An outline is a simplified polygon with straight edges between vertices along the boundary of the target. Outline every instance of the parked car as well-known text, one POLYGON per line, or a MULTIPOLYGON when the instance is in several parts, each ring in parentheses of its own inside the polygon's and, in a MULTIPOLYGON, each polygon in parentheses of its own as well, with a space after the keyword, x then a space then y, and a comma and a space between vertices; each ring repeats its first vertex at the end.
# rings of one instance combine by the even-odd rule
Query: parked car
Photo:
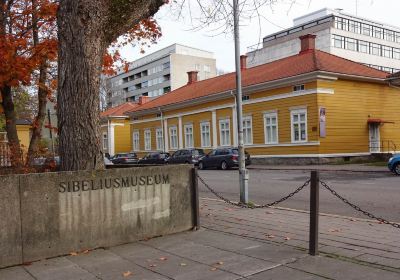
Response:
POLYGON ((183 163, 198 165, 199 160, 203 157, 205 156, 204 150, 200 149, 181 149, 183 150, 178 150, 169 158, 168 163, 173 164, 185 164, 183 163))
MULTIPOLYGON (((225 170, 234 167, 238 167, 239 162, 238 161, 238 157, 239 157, 237 148, 220 148, 212 150, 209 154, 201 158, 198 165, 199 169, 214 168, 219 168, 225 170)), ((250 155, 245 151, 245 165, 251 165, 250 155)))
POLYGON ((136 154, 137 153, 117 153, 119 154, 115 154, 111 159, 112 163, 115 164, 134 164, 138 162, 138 158, 136 154))
POLYGON ((170 156, 170 154, 165 152, 153 152, 149 153, 137 162, 140 164, 165 164, 167 163, 170 156))
POLYGON ((388 166, 389 170, 398 175, 400 175, 400 154, 397 154, 395 155, 389 159, 388 164, 388 166))

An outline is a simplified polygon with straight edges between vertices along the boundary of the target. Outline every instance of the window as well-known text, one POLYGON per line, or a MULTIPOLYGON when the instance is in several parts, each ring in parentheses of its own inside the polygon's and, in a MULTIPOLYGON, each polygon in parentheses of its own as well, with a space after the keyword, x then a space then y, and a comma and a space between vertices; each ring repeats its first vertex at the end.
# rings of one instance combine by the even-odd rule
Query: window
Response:
POLYGON ((265 115, 264 113, 264 117, 265 137, 265 144, 277 144, 278 142, 278 128, 277 113, 266 113, 265 115))
POLYGON ((242 97, 242 101, 246 101, 250 99, 250 96, 248 95, 243 95, 242 97))
POLYGON ((371 54, 380 56, 381 54, 381 45, 373 43, 371 43, 370 46, 370 50, 371 50, 370 52, 371 54))
POLYGON ((176 149, 178 148, 178 144, 177 127, 175 126, 171 127, 169 127, 170 143, 170 149, 176 149))
POLYGON ((107 150, 108 148, 108 137, 107 133, 103 133, 103 150, 107 150))
POLYGON ((388 58, 392 58, 392 48, 387 46, 382 46, 382 54, 383 56, 388 58))
POLYGON ((230 120, 228 119, 224 119, 219 121, 220 131, 220 145, 223 146, 229 146, 230 144, 230 120))
POLYGON ((201 67, 200 64, 195 64, 194 67, 195 71, 200 71, 201 67))
POLYGON ((293 87, 293 91, 301 91, 305 90, 305 88, 304 84, 300 85, 296 85, 293 87))
POLYGON ((201 134, 201 147, 209 147, 211 146, 210 133, 210 123, 208 122, 203 122, 200 124, 201 134))
POLYGON ((188 148, 193 148, 193 125, 191 124, 189 124, 184 126, 185 143, 185 147, 188 148))
POLYGON ((253 144, 252 133, 252 117, 250 116, 246 116, 248 117, 243 117, 243 142, 245 145, 249 145, 253 144))
POLYGON ((369 53, 369 43, 365 41, 361 41, 361 39, 358 44, 358 51, 364 53, 369 53))
POLYGON ((163 93, 167 93, 171 91, 171 87, 169 85, 168 87, 164 87, 163 89, 163 93))
POLYGON ((371 36, 371 26, 367 24, 362 24, 361 32, 362 34, 367 36, 371 36))
POLYGON ((345 38, 346 44, 346 49, 354 51, 357 51, 357 40, 349 38, 345 38))
POLYGON ((307 112, 304 108, 300 110, 295 110, 291 111, 291 126, 292 142, 306 142, 307 140, 307 112))
POLYGON ((139 151, 140 149, 139 131, 137 130, 133 132, 133 150, 135 151, 139 151))
POLYGON ((384 38, 388 41, 394 42, 395 40, 395 32, 390 30, 384 30, 384 38))
POLYGON ((208 73, 211 72, 211 68, 210 65, 204 65, 203 68, 204 72, 208 73))
POLYGON ((393 48, 393 58, 396 59, 400 60, 400 49, 396 48, 393 48))
POLYGON ((333 35, 333 46, 337 48, 344 48, 344 37, 336 35, 333 35))
POLYGON ((145 149, 146 151, 151 150, 151 130, 147 129, 144 131, 144 135, 145 149))
POLYGON ((163 132, 161 128, 157 128, 156 131, 156 146, 158 151, 163 151, 164 149, 163 132))
POLYGON ((349 22, 349 31, 355 33, 360 33, 361 25, 361 23, 352 21, 351 19, 349 22))
POLYGON ((378 27, 373 27, 373 37, 381 39, 383 38, 383 29, 378 27))
POLYGON ((167 62, 163 64, 163 69, 169 69, 170 67, 170 62, 167 62))

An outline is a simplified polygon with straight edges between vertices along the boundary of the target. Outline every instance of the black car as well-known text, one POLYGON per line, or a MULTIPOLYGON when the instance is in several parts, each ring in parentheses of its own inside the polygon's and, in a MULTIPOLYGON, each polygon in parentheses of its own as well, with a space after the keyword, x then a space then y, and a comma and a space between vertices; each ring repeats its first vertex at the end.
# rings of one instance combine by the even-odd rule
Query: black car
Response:
POLYGON ((178 150, 169 158, 168 163, 173 164, 185 164, 183 163, 198 165, 199 160, 206 155, 202 149, 181 149, 183 150, 178 150))
POLYGON ((163 164, 167 163, 169 157, 170 157, 169 153, 161 152, 152 152, 150 153, 149 153, 144 157, 137 162, 140 164, 163 164))
MULTIPOLYGON (((224 170, 234 167, 238 167, 239 162, 238 159, 239 156, 237 148, 219 148, 214 150, 199 160, 199 169, 214 168, 218 168, 224 170)), ((245 165, 251 165, 250 155, 245 151, 245 165)))
POLYGON ((135 164, 138 162, 138 158, 136 154, 137 153, 117 153, 119 154, 115 154, 111 159, 112 163, 115 164, 135 164))

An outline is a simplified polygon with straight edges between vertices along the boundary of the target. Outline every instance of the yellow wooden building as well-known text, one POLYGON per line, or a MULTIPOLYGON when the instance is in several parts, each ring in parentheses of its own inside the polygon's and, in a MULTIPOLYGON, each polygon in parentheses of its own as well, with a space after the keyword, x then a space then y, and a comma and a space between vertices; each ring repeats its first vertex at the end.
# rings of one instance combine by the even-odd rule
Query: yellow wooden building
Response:
MULTIPOLYGON (((288 158, 307 159, 313 162, 329 158, 344 158, 400 151, 400 89, 395 85, 399 78, 395 75, 390 76, 386 73, 315 49, 315 35, 301 36, 301 49, 298 54, 266 64, 251 68, 246 68, 246 56, 241 57, 243 88, 243 123, 245 147, 254 160, 265 161, 288 158)), ((114 133, 115 151, 135 151, 141 156, 148 152, 161 150, 172 152, 178 149, 195 147, 207 150, 223 146, 237 146, 235 98, 235 72, 202 81, 197 81, 197 72, 189 72, 188 84, 176 90, 152 100, 147 100, 123 112, 124 133, 114 133), (129 124, 129 130, 125 127, 129 124)), ((116 118, 112 123, 117 124, 116 118)))

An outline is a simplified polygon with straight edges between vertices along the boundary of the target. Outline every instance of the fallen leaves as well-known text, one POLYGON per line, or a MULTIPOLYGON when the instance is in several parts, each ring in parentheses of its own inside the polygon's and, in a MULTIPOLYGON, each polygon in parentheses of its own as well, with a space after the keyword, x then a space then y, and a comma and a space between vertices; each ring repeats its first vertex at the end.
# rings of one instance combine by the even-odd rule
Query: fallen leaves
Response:
POLYGON ((130 271, 125 271, 127 272, 123 272, 122 276, 123 274, 123 277, 128 277, 134 274, 130 271))
POLYGON ((75 252, 75 251, 70 252, 70 256, 77 256, 81 254, 87 254, 91 251, 87 249, 79 252, 75 252))
POLYGON ((275 238, 275 236, 274 235, 266 234, 265 236, 270 239, 275 238))
POLYGON ((168 260, 167 259, 167 257, 160 257, 159 260, 164 261, 168 260))
POLYGON ((187 264, 185 263, 180 263, 180 266, 187 266, 187 264))
POLYGON ((291 238, 289 237, 284 237, 285 242, 286 241, 291 240, 291 238))

